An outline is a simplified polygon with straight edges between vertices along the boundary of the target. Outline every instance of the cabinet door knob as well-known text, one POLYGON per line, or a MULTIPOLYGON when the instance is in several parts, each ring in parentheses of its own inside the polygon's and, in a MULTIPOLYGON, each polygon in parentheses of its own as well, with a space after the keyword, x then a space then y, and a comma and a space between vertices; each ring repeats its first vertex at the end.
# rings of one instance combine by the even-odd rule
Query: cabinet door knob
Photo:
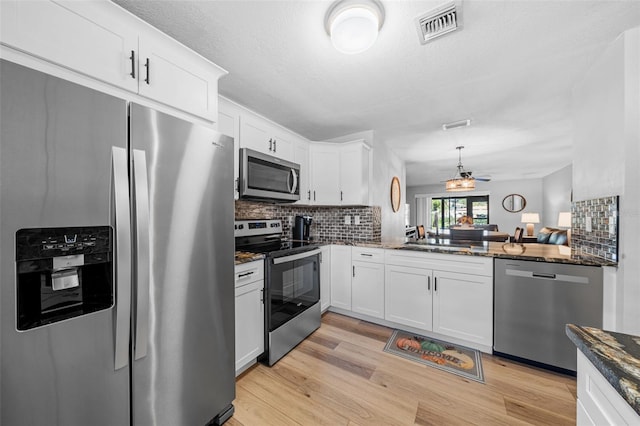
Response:
POLYGON ((129 59, 130 59, 131 63, 131 71, 130 76, 134 79, 136 78, 135 69, 135 51, 133 50, 131 50, 131 55, 129 59))

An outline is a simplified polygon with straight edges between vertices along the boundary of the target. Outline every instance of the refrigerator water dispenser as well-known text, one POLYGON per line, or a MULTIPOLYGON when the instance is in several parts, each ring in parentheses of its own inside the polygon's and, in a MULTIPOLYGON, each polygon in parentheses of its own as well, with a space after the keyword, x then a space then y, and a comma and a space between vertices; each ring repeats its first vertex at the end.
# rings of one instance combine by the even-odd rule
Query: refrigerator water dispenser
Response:
POLYGON ((16 234, 17 330, 23 331, 84 315, 111 307, 114 299, 112 252, 112 231, 110 226, 93 227, 41 228, 20 229, 16 234))

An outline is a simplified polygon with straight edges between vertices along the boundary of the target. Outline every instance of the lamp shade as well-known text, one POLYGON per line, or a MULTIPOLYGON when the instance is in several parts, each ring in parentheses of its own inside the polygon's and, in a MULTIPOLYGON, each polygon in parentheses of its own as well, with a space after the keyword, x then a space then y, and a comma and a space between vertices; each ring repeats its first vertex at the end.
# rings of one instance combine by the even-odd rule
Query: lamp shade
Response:
POLYGON ((571 216, 571 212, 560 212, 558 218, 558 222, 557 226, 560 227, 572 228, 571 216))
POLYGON ((380 29, 384 20, 384 10, 381 3, 377 0, 339 0, 333 4, 329 10, 325 19, 325 26, 330 37, 333 45, 338 51, 348 54, 354 54, 362 52, 366 50, 373 45, 377 38, 379 29, 380 29))
POLYGON ((521 220, 522 223, 540 223, 540 218, 538 213, 522 213, 521 220))
POLYGON ((533 236, 534 226, 535 223, 539 223, 540 221, 539 214, 537 213, 522 213, 521 220, 522 222, 527 224, 526 227, 527 236, 533 236))

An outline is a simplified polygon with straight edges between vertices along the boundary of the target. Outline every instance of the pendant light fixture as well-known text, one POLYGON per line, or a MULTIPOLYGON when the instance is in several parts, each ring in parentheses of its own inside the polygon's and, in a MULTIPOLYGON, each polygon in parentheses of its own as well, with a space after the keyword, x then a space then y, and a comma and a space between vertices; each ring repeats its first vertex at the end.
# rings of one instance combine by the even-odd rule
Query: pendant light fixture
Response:
POLYGON ((465 146, 459 146, 455 148, 459 151, 459 162, 458 162, 456 175, 452 178, 446 181, 445 186, 446 191, 450 192, 454 192, 471 191, 475 189, 475 179, 469 175, 470 173, 465 172, 463 166, 461 162, 461 151, 465 146))
POLYGON ((378 0, 338 0, 332 4, 325 17, 325 28, 332 41, 333 46, 340 52, 348 54, 354 54, 362 52, 371 47, 375 42, 377 38, 379 29, 382 27, 385 15, 382 3, 378 0))

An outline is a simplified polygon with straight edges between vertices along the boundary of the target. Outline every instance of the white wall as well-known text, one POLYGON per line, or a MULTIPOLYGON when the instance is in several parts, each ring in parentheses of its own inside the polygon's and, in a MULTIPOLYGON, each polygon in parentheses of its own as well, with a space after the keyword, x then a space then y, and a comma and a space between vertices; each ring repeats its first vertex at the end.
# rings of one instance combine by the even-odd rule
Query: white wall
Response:
POLYGON ((558 213, 571 211, 572 174, 572 166, 569 165, 543 178, 543 207, 541 220, 546 226, 557 227, 558 213))
MULTIPOLYGON (((502 202, 507 195, 515 193, 522 195, 526 200, 526 206, 523 212, 533 212, 542 213, 543 207, 543 179, 526 179, 524 180, 479 182, 476 187, 476 191, 468 192, 448 193, 444 191, 444 184, 436 185, 415 186, 407 188, 407 199, 411 206, 411 224, 416 225, 415 209, 415 194, 428 194, 433 196, 476 195, 489 194, 489 222, 499 226, 499 230, 513 234, 516 227, 524 227, 520 220, 522 212, 510 213, 503 209, 502 202)), ((543 226, 548 225, 542 221, 543 216, 541 214, 541 223, 535 225, 534 233, 543 226)))
POLYGON ((381 236, 383 242, 395 242, 404 240, 405 228, 404 219, 405 215, 406 185, 406 171, 404 163, 380 140, 376 140, 374 131, 365 131, 332 139, 326 142, 345 142, 354 140, 363 139, 372 147, 373 154, 372 165, 372 181, 370 186, 372 205, 381 207, 381 236), (397 212, 393 212, 390 201, 390 194, 391 180, 395 175, 399 178, 401 185, 401 207, 397 212))
POLYGON ((615 282, 608 282, 605 291, 605 305, 614 310, 615 324, 610 324, 610 328, 632 334, 640 334, 640 255, 638 240, 640 233, 640 152, 640 27, 626 32, 613 42, 597 60, 584 78, 575 86, 573 94, 574 134, 573 194, 576 201, 591 199, 614 195, 620 195, 619 240, 619 260, 615 282))

